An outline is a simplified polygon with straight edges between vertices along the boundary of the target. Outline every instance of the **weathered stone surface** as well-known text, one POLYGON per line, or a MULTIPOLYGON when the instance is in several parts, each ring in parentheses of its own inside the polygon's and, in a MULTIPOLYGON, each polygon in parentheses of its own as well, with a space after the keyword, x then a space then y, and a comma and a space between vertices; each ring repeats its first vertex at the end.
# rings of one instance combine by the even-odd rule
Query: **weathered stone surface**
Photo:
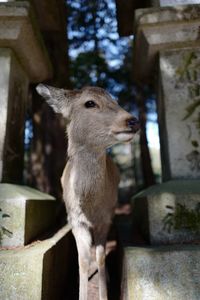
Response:
POLYGON ((176 181, 174 180, 151 187, 140 193, 133 198, 133 221, 134 225, 139 227, 145 237, 149 240, 151 244, 157 245, 164 244, 169 244, 189 242, 200 240, 200 183, 196 180, 184 180, 176 181))
POLYGON ((135 33, 136 37, 134 47, 134 63, 135 77, 137 80, 148 81, 154 79, 151 74, 155 69, 158 52, 163 49, 169 49, 189 47, 192 48, 200 47, 199 31, 200 21, 199 15, 200 11, 200 5, 187 5, 189 6, 166 7, 161 8, 139 9, 135 11, 135 33))
POLYGON ((53 197, 28 187, 24 186, 20 186, 8 184, 0 184, 0 247, 13 247, 26 245, 40 234, 44 233, 50 227, 54 224, 57 204, 56 200, 53 197))
POLYGON ((27 99, 28 87, 28 79, 23 69, 20 65, 11 49, 4 49, 0 48, 0 94, 1 92, 0 102, 1 111, 0 126, 0 180, 16 182, 20 182, 22 178, 23 160, 23 153, 24 125, 25 111, 27 99))
POLYGON ((164 180, 186 178, 200 179, 200 120, 199 116, 200 106, 200 72, 198 67, 200 63, 200 49, 183 49, 181 50, 177 50, 161 51, 159 61, 159 69, 160 77, 158 111, 160 130, 161 154, 164 180))
POLYGON ((70 265, 73 258, 71 255, 71 248, 73 248, 71 242, 71 235, 69 226, 67 224, 59 231, 49 239, 32 244, 23 248, 12 250, 0 250, 0 298, 10 300, 37 300, 74 299, 69 297, 65 297, 70 287, 70 276, 72 276, 72 270, 70 270, 70 265))
POLYGON ((30 3, 27 1, 22 2, 20 1, 12 1, 14 2, 0 3, 0 47, 5 47, 13 49, 16 55, 27 74, 31 82, 38 82, 46 80, 52 76, 52 72, 51 65, 38 28, 34 18, 35 18, 31 9, 30 3))
POLYGON ((133 248, 125 248, 124 259, 124 263, 122 299, 125 300, 175 300, 179 299, 183 300, 199 300, 200 290, 200 246, 176 246, 178 247, 164 246, 166 247, 146 248, 137 247, 133 248))
POLYGON ((171 6, 181 5, 196 4, 200 4, 200 0, 151 0, 153 6, 160 7, 158 6, 162 7, 171 6))

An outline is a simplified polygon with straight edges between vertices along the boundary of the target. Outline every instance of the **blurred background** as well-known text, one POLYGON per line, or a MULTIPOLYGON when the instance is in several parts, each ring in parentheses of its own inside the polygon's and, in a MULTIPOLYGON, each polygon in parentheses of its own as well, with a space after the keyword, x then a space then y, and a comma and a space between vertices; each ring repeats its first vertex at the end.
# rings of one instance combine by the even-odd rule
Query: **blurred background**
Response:
MULTIPOLYGON (((117 163, 121 173, 121 179, 119 193, 119 202, 127 203, 135 192, 143 188, 159 182, 161 177, 160 152, 156 106, 156 98, 152 85, 140 85, 133 81, 133 63, 132 56, 134 35, 120 37, 118 31, 116 5, 115 0, 87 1, 67 0, 65 9, 66 21, 66 39, 59 57, 63 54, 65 63, 55 65, 55 76, 47 83, 70 89, 79 89, 85 86, 99 86, 107 90, 121 106, 139 118, 141 123, 141 132, 131 144, 119 144, 108 151, 117 163)), ((65 133, 65 122, 60 116, 56 116, 44 101, 35 94, 33 85, 31 94, 33 99, 29 104, 26 120, 25 135, 25 154, 24 183, 45 192, 52 194, 57 198, 61 198, 61 190, 59 179, 67 159, 67 141, 65 133)), ((59 53, 60 48, 58 43, 58 49, 50 49, 50 54, 59 53)))

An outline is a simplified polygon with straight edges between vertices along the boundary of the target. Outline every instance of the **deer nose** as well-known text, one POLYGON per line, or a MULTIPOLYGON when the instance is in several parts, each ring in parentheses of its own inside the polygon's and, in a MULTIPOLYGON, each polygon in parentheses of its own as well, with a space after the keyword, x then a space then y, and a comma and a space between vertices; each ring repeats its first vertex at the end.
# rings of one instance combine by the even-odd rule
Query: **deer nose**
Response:
POLYGON ((138 119, 134 117, 131 118, 126 121, 128 122, 126 122, 128 127, 135 133, 140 129, 140 123, 138 119))

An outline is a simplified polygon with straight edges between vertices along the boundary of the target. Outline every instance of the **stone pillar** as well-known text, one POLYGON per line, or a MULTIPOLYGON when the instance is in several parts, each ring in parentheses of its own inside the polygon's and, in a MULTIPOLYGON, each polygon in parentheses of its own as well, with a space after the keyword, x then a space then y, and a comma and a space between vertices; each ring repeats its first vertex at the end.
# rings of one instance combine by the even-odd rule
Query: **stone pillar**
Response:
POLYGON ((162 156, 163 176, 163 180, 176 179, 200 179, 200 71, 198 67, 200 63, 200 48, 192 48, 186 49, 163 50, 160 52, 159 61, 159 70, 160 74, 159 91, 158 110, 160 129, 161 152, 162 156))
POLYGON ((23 158, 24 126, 25 112, 28 90, 28 77, 17 60, 13 51, 9 48, 0 48, 0 67, 1 71, 0 76, 0 89, 1 93, 0 102, 1 110, 0 129, 1 127, 0 136, 1 143, 0 146, 0 175, 2 180, 8 182, 22 182, 23 158))
POLYGON ((159 128, 160 133, 163 182, 161 185, 155 186, 139 194, 134 200, 135 210, 135 219, 148 239, 153 244, 167 244, 183 242, 191 242, 200 238, 200 129, 200 73, 199 69, 200 59, 200 40, 199 36, 200 18, 200 5, 181 6, 143 9, 137 10, 135 14, 135 49, 134 53, 135 59, 135 78, 141 82, 154 82, 157 87, 159 128))
POLYGON ((55 222, 56 211, 57 203, 54 198, 27 187, 13 185, 13 183, 22 183, 23 161, 24 152, 23 148, 24 140, 24 126, 29 84, 43 81, 52 77, 52 72, 51 65, 36 23, 29 2, 17 2, 13 1, 6 3, 0 2, 0 104, 1 109, 0 128, 0 181, 5 182, 0 184, 0 247, 14 247, 26 245, 50 228, 55 222))
POLYGON ((25 114, 26 104, 28 96, 28 87, 29 83, 40 82, 52 76, 51 66, 43 43, 41 38, 40 33, 31 10, 30 4, 27 2, 20 3, 11 1, 7 3, 0 2, 0 91, 0 104, 1 108, 0 131, 0 181, 15 183, 22 183, 23 159, 23 147, 25 114))

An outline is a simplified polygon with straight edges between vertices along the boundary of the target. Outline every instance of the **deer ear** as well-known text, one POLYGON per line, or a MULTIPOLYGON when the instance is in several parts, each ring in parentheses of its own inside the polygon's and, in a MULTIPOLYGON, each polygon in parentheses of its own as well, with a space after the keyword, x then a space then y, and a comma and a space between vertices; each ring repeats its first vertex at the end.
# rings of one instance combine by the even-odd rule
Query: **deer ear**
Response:
POLYGON ((69 119, 71 113, 73 101, 71 101, 77 94, 77 92, 68 90, 66 90, 42 84, 38 84, 36 88, 37 91, 46 101, 53 109, 56 113, 61 113, 65 118, 69 119))

